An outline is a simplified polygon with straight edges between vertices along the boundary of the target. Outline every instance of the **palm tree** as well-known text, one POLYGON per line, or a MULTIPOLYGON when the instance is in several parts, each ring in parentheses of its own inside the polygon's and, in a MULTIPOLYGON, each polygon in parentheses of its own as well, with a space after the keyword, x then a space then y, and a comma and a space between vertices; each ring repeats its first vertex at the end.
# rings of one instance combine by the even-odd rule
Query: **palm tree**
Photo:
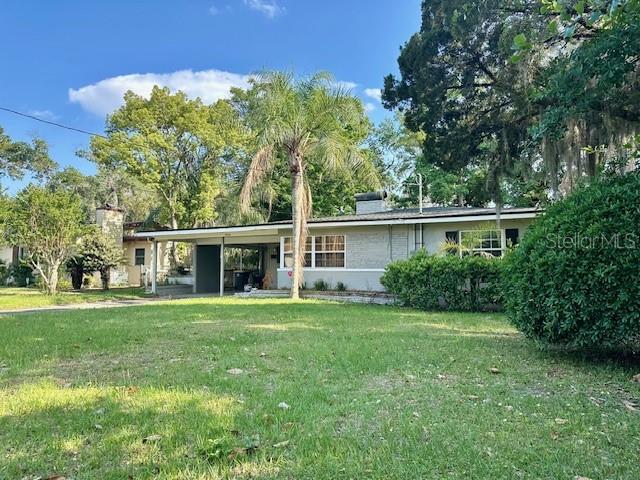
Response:
POLYGON ((370 161, 360 154, 361 150, 352 129, 362 125, 364 116, 361 102, 338 85, 329 74, 319 73, 304 79, 296 80, 291 73, 269 72, 258 75, 253 81, 253 87, 245 98, 246 107, 244 112, 248 123, 255 129, 259 148, 249 167, 240 196, 241 209, 246 212, 250 209, 253 193, 265 178, 276 166, 278 161, 286 162, 291 180, 292 206, 292 232, 293 264, 291 298, 298 299, 301 282, 307 232, 306 224, 312 210, 312 198, 305 174, 306 168, 310 161, 317 162, 331 172, 347 168, 369 178, 378 177, 375 169, 370 161))

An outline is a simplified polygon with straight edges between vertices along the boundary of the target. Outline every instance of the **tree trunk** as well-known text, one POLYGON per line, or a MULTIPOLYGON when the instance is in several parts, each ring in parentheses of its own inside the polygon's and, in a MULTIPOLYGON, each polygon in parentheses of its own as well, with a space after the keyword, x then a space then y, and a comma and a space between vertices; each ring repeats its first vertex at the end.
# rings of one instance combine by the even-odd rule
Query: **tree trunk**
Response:
POLYGON ((110 273, 111 269, 109 268, 105 268, 107 269, 102 269, 100 272, 100 276, 103 290, 109 290, 110 282, 110 273))
POLYGON ((302 243, 303 205, 303 181, 301 165, 299 161, 294 154, 291 154, 290 163, 290 168, 292 188, 292 246, 293 262, 291 292, 291 299, 299 299, 299 291, 302 280, 302 260, 304 256, 301 250, 305 247, 302 243))
POLYGON ((47 289, 47 294, 51 295, 55 295, 57 292, 57 287, 59 275, 59 265, 54 264, 50 266, 50 269, 48 273, 48 279, 46 287, 47 289))

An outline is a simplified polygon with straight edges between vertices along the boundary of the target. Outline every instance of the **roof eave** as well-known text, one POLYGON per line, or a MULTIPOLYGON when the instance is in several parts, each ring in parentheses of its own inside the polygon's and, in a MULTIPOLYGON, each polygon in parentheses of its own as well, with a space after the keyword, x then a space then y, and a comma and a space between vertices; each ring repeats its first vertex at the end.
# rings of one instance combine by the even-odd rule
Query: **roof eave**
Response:
MULTIPOLYGON (((137 238, 151 238, 157 240, 176 240, 193 238, 222 237, 237 234, 246 234, 254 231, 263 235, 270 230, 272 234, 278 234, 280 230, 287 230, 291 228, 291 222, 241 226, 217 227, 202 229, 178 230, 166 230, 139 232, 133 235, 137 238)), ((496 221, 498 216, 494 213, 467 215, 445 215, 426 217, 401 217, 382 219, 335 221, 328 220, 324 221, 312 221, 308 222, 308 228, 353 227, 366 226, 446 223, 477 221, 496 221)), ((534 218, 541 214, 543 210, 530 210, 532 211, 509 212, 501 212, 501 220, 526 219, 534 218)))

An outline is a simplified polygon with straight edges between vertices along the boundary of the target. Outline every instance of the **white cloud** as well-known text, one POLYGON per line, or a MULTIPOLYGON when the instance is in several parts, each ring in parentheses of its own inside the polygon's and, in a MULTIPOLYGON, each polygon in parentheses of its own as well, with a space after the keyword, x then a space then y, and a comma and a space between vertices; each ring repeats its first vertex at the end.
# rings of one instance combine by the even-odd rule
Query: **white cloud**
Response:
POLYGON ((368 88, 364 90, 365 95, 380 102, 381 100, 381 96, 382 94, 381 89, 372 88, 368 88))
POLYGON ((358 85, 357 83, 349 81, 335 81, 334 83, 336 87, 347 90, 351 90, 355 89, 358 85))
POLYGON ((220 12, 219 8, 214 5, 213 5, 208 9, 208 13, 212 16, 215 16, 219 14, 220 12))
POLYGON ((364 104, 364 108, 366 113, 371 113, 376 108, 375 104, 371 103, 372 102, 368 102, 364 104))
POLYGON ((172 91, 182 91, 192 98, 199 97, 204 103, 212 103, 222 98, 227 98, 231 87, 247 88, 249 76, 212 69, 201 71, 184 70, 163 74, 151 73, 141 74, 137 73, 113 77, 76 89, 69 89, 68 93, 69 99, 72 103, 77 103, 84 109, 94 114, 102 116, 110 113, 123 104, 124 93, 129 90, 142 96, 148 97, 155 85, 168 88, 172 91))
POLYGON ((60 117, 59 116, 49 110, 33 110, 29 111, 30 116, 31 115, 44 120, 48 120, 51 121, 56 120, 60 117))
POLYGON ((276 0, 244 0, 244 4, 250 8, 259 12, 263 14, 268 18, 273 18, 285 12, 285 9, 276 2, 276 0))

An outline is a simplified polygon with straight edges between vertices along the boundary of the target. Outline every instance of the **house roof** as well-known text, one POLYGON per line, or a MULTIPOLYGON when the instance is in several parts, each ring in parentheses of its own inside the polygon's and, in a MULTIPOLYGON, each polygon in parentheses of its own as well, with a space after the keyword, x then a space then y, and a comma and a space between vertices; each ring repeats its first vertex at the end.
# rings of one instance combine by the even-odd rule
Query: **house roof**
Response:
MULTIPOLYGON (((331 222, 374 221, 404 219, 420 219, 439 218, 444 217, 449 218, 473 216, 484 216, 496 214, 496 208, 454 207, 425 207, 421 213, 418 208, 392 209, 387 211, 363 214, 355 214, 332 217, 323 217, 311 219, 308 224, 317 224, 331 222)), ((528 213, 542 212, 539 208, 505 208, 501 210, 501 214, 528 213)), ((273 224, 287 224, 291 221, 270 222, 273 224)))
MULTIPOLYGON (((496 219, 496 208, 452 207, 426 207, 421 214, 418 208, 396 209, 373 213, 314 218, 307 222, 309 227, 352 226, 382 225, 425 223, 438 223, 454 221, 475 221, 496 219)), ((207 227, 187 229, 144 231, 137 232, 133 235, 138 238, 162 238, 167 239, 167 237, 184 238, 190 235, 201 237, 208 234, 212 236, 236 233, 247 233, 291 227, 291 220, 284 220, 257 224, 207 227)), ((528 208, 505 208, 501 210, 501 215, 504 219, 523 218, 533 218, 541 213, 542 209, 526 207, 528 208)))

